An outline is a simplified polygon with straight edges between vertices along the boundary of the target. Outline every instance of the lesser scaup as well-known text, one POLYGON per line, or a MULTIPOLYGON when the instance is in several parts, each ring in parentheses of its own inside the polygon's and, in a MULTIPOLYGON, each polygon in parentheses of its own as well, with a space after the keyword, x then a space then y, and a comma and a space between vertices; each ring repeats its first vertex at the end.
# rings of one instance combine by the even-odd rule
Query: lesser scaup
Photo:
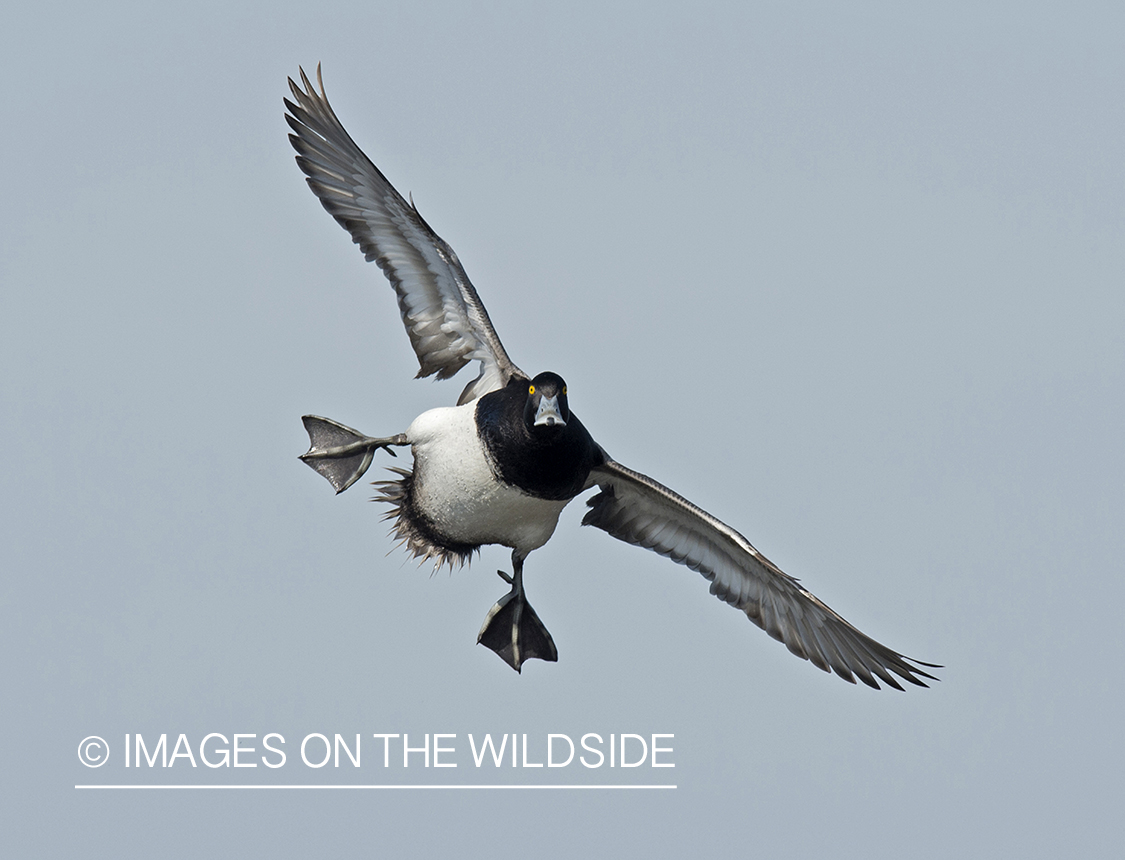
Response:
POLYGON ((471 361, 480 361, 480 373, 465 387, 456 406, 427 410, 403 434, 375 439, 324 417, 304 416, 312 447, 301 458, 342 492, 365 474, 377 450, 411 446, 413 470, 395 469, 399 479, 379 483, 381 501, 390 502, 393 532, 414 556, 451 565, 465 563, 482 544, 498 544, 512 548, 513 575, 499 572, 512 588, 488 613, 478 639, 518 671, 526 659, 558 660, 551 636, 526 599, 521 576, 526 555, 549 541, 563 507, 583 491, 597 487, 583 521, 623 540, 658 552, 705 575, 712 593, 735 607, 798 656, 849 681, 902 688, 894 676, 920 686, 935 677, 918 667, 940 667, 905 657, 863 634, 757 551, 744 536, 663 485, 612 460, 570 411, 565 380, 550 371, 531 378, 510 361, 474 288, 454 253, 353 142, 328 103, 318 67, 319 94, 301 69, 302 87, 288 80, 295 101, 285 100, 291 141, 310 188, 370 260, 377 263, 394 287, 405 326, 420 364, 419 377, 449 378, 471 361))

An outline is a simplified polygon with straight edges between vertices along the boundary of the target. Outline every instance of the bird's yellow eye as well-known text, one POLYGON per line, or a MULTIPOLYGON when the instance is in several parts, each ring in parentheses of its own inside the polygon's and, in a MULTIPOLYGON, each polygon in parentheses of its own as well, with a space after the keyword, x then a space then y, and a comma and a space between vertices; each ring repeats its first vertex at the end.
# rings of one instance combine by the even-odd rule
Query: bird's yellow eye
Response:
POLYGON ((529 389, 529 395, 533 395, 535 392, 535 386, 530 384, 529 389))
POLYGON ((562 390, 562 394, 565 396, 567 393, 567 389, 565 385, 562 390))

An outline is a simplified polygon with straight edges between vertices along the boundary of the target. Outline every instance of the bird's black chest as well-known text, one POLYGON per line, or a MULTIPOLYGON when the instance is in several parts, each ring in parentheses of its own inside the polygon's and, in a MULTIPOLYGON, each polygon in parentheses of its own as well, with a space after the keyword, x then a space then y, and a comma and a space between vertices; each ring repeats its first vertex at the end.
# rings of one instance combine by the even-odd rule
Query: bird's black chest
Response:
POLYGON ((576 416, 572 412, 565 427, 529 429, 524 419, 525 396, 509 387, 486 395, 478 401, 476 417, 477 428, 488 460, 498 479, 535 497, 553 500, 569 500, 581 492, 585 485, 591 468, 600 462, 600 450, 576 416))

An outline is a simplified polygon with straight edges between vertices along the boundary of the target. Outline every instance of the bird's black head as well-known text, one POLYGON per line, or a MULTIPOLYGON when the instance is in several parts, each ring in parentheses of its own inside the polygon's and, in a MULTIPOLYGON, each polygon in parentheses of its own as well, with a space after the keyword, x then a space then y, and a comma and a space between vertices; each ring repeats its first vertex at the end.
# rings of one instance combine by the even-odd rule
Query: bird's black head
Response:
POLYGON ((537 375, 531 382, 527 383, 527 398, 524 410, 524 417, 527 427, 534 433, 553 433, 565 427, 570 418, 565 381, 558 375, 552 372, 544 372, 537 375))

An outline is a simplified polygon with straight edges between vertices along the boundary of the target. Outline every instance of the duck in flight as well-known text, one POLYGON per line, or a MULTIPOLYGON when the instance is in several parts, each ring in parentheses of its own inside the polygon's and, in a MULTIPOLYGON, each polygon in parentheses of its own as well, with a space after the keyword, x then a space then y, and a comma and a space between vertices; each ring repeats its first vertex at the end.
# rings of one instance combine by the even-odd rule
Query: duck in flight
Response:
POLYGON ((740 533, 660 483, 613 460, 570 410, 565 380, 551 371, 530 377, 510 360, 476 291, 455 254, 352 140, 327 101, 318 65, 319 93, 301 69, 301 87, 289 78, 293 100, 285 99, 291 142, 311 190, 370 260, 376 262, 395 289, 401 315, 420 365, 418 377, 449 378, 471 362, 479 362, 479 374, 465 386, 455 406, 424 411, 403 433, 375 439, 330 419, 308 415, 302 418, 312 447, 300 458, 342 492, 363 477, 378 450, 410 446, 414 469, 393 469, 399 479, 379 483, 381 501, 391 503, 392 532, 415 557, 451 566, 464 563, 484 544, 511 547, 513 574, 499 573, 511 588, 490 610, 477 639, 519 672, 526 659, 558 660, 554 640, 526 599, 522 574, 527 555, 550 540, 562 509, 579 494, 596 487, 583 521, 621 540, 647 548, 701 573, 710 583, 710 592, 739 610, 797 656, 854 684, 856 679, 878 690, 880 681, 901 691, 900 679, 919 686, 937 678, 919 667, 940 668, 899 654, 862 633, 760 553, 740 533))

